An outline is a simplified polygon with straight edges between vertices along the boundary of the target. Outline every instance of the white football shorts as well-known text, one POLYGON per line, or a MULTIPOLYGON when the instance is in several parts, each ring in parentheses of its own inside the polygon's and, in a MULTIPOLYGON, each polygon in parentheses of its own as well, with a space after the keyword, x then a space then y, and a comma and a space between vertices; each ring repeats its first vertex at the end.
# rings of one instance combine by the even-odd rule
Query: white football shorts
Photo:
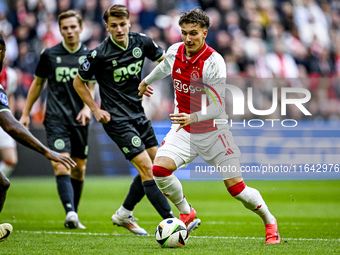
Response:
POLYGON ((14 148, 16 147, 16 143, 14 139, 10 136, 0 127, 0 149, 9 148, 14 148))
POLYGON ((178 169, 179 168, 186 168, 188 164, 192 162, 198 155, 207 163, 219 169, 225 169, 230 165, 234 166, 232 171, 221 171, 223 179, 228 179, 241 176, 241 172, 239 160, 241 153, 238 147, 235 143, 231 133, 228 128, 217 129, 217 130, 211 132, 200 134, 191 134, 183 129, 177 132, 176 131, 178 124, 172 125, 171 129, 166 136, 163 141, 157 152, 156 157, 164 156, 173 159, 178 169))

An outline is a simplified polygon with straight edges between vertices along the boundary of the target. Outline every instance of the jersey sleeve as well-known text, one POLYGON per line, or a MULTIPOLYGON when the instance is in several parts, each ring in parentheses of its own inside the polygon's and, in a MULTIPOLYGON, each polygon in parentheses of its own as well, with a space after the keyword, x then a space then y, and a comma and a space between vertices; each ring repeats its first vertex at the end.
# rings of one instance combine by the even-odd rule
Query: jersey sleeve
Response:
POLYGON ((214 52, 205 63, 203 69, 203 83, 206 84, 205 88, 207 89, 209 96, 207 96, 209 102, 209 106, 207 108, 205 114, 200 111, 196 112, 197 118, 198 118, 198 122, 206 120, 213 119, 226 114, 225 111, 225 93, 226 75, 227 77, 226 69, 226 65, 222 56, 218 53, 214 52))
POLYGON ((79 77, 84 81, 91 81, 91 82, 95 79, 94 76, 96 66, 98 58, 97 53, 97 49, 93 49, 95 50, 92 50, 88 53, 86 58, 83 63, 79 66, 78 73, 79 77))
POLYGON ((163 61, 159 63, 153 71, 147 76, 145 81, 147 84, 151 84, 156 81, 161 79, 164 78, 172 73, 172 70, 174 63, 179 44, 175 44, 169 48, 163 61))
POLYGON ((39 61, 37 67, 36 66, 35 76, 41 78, 47 78, 49 73, 49 68, 51 65, 49 64, 49 60, 48 53, 49 49, 45 50, 41 53, 39 61))
POLYGON ((146 57, 153 61, 157 61, 163 57, 165 53, 163 49, 159 46, 150 38, 142 35, 144 40, 145 49, 146 53, 146 57))
POLYGON ((1 84, 0 87, 0 112, 5 111, 10 111, 8 104, 8 99, 6 94, 1 84))

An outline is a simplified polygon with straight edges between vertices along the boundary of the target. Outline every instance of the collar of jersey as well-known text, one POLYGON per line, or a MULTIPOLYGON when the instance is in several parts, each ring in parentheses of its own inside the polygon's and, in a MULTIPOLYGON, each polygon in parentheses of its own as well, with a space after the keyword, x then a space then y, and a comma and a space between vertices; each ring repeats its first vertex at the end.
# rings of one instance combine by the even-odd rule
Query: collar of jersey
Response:
POLYGON ((78 48, 72 51, 66 46, 64 41, 63 40, 62 44, 65 49, 66 50, 70 53, 75 53, 76 52, 81 48, 82 44, 80 41, 78 48))
POLYGON ((112 35, 110 35, 110 38, 111 40, 116 46, 125 51, 125 49, 126 51, 129 45, 129 34, 127 38, 127 43, 126 48, 123 48, 123 47, 119 45, 113 40, 112 35))
POLYGON ((182 62, 188 61, 189 62, 192 64, 194 64, 202 55, 206 50, 208 47, 206 43, 204 43, 204 45, 200 51, 190 58, 188 58, 185 54, 185 46, 183 42, 182 60, 182 62))

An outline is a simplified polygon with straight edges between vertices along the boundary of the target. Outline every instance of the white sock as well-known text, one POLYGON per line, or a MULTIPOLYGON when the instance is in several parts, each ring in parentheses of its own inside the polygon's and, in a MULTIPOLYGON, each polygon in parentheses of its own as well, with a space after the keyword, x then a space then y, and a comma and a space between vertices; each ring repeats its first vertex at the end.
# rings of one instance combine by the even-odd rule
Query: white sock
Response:
POLYGON ((122 204, 121 206, 117 211, 118 216, 125 218, 130 217, 128 216, 132 215, 133 212, 129 210, 128 211, 125 207, 124 208, 122 204))
POLYGON ((1 161, 0 164, 0 172, 1 172, 7 177, 9 177, 11 174, 14 168, 13 166, 8 165, 3 161, 1 161))
POLYGON ((173 174, 170 175, 165 177, 154 177, 155 181, 156 182, 158 187, 165 196, 172 201, 173 204, 178 208, 179 212, 183 214, 187 214, 190 213, 190 206, 184 197, 183 192, 182 186, 180 182, 177 177, 173 174))
POLYGON ((269 212, 268 208, 263 199, 259 191, 253 188, 246 186, 244 190, 242 192, 235 196, 236 199, 241 201, 245 207, 251 210, 260 216, 264 224, 264 225, 271 224, 275 223, 275 217, 269 212))

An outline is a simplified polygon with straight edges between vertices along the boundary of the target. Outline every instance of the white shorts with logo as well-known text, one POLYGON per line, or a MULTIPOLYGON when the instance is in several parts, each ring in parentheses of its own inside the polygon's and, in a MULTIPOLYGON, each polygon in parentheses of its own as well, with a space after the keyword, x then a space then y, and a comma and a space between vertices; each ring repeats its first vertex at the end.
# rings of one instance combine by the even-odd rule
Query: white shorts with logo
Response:
POLYGON ((164 156, 172 159, 178 168, 184 168, 198 156, 200 156, 204 161, 213 166, 217 167, 231 164, 236 166, 238 170, 228 173, 222 173, 223 179, 228 179, 241 176, 241 173, 239 163, 239 158, 241 153, 238 147, 234 142, 232 134, 226 125, 221 128, 211 132, 200 134, 191 134, 183 129, 177 132, 178 124, 172 125, 171 129, 167 134, 157 152, 156 157, 164 156))
POLYGON ((16 147, 16 143, 14 139, 10 136, 0 127, 0 149, 9 148, 14 148, 16 147))

